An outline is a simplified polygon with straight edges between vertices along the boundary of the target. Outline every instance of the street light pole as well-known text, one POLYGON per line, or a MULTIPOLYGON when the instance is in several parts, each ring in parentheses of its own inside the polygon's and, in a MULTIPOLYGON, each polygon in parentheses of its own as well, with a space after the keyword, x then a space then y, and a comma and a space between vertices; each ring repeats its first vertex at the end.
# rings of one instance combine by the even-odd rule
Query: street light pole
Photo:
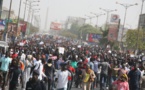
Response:
MULTIPOLYGON (((142 0, 141 12, 142 15, 143 12, 144 2, 145 0, 142 0)), ((143 31, 143 42, 144 40, 144 29, 143 31)))
POLYGON ((105 30, 107 30, 108 18, 110 13, 118 10, 114 9, 116 10, 104 9, 100 8, 100 10, 102 10, 106 12, 107 14, 106 23, 105 30))
POLYGON ((92 17, 86 15, 84 15, 90 19, 90 26, 91 24, 92 17))
POLYGON ((100 16, 105 15, 105 13, 103 14, 96 14, 91 12, 92 15, 93 13, 96 17, 97 18, 96 23, 96 27, 98 24, 98 20, 100 16))
MULTIPOLYGON (((23 17, 24 22, 25 21, 26 13, 26 9, 28 4, 26 3, 30 0, 26 0, 24 4, 25 4, 24 14, 23 17)), ((35 2, 41 2, 39 1, 32 1, 35 2)), ((28 3, 33 3, 31 1, 28 3)))
MULTIPOLYGON (((28 26, 26 31, 27 35, 29 35, 30 29, 30 21, 29 23, 30 19, 30 16, 32 12, 31 13, 32 8, 32 4, 34 2, 40 2, 38 1, 30 1, 29 3, 29 7, 27 20, 27 24, 28 26)), ((37 5, 33 5, 34 6, 39 6, 37 5)), ((32 17, 31 16, 31 18, 32 18, 32 17)))
POLYGON ((128 8, 132 6, 139 5, 137 3, 133 4, 124 4, 116 2, 116 4, 118 4, 124 7, 125 9, 124 19, 122 32, 121 37, 121 44, 123 41, 122 42, 123 39, 123 34, 125 26, 126 18, 128 8))
POLYGON ((145 0, 142 0, 141 12, 142 15, 144 4, 144 2, 145 0))
POLYGON ((25 21, 26 11, 27 1, 29 0, 26 0, 24 12, 23 19, 23 21, 25 21))

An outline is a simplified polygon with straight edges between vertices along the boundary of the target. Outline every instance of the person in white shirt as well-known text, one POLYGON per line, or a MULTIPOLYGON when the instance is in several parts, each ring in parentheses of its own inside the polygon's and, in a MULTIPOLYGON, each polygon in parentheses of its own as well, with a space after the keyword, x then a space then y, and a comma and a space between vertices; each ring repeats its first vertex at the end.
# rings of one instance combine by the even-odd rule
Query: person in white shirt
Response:
POLYGON ((56 74, 57 88, 57 90, 67 90, 68 78, 70 75, 71 77, 71 74, 67 69, 66 63, 62 63, 61 66, 61 70, 59 70, 56 74))
POLYGON ((39 75, 38 79, 41 80, 44 78, 42 77, 46 77, 46 76, 43 71, 43 66, 42 62, 41 57, 39 54, 38 57, 35 59, 38 61, 35 61, 34 66, 35 66, 34 70, 38 70, 40 74, 39 75))
POLYGON ((38 70, 40 74, 39 75, 38 79, 41 80, 42 80, 43 76, 45 77, 45 74, 43 72, 43 65, 41 60, 39 60, 35 63, 36 65, 34 69, 34 70, 38 70))

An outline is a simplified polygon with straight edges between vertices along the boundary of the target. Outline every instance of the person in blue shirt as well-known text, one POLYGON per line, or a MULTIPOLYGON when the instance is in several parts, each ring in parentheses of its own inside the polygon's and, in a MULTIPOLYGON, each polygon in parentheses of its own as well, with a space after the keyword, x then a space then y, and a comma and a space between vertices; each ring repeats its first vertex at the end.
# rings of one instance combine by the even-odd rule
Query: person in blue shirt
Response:
POLYGON ((2 88, 4 88, 6 83, 7 75, 11 61, 11 58, 9 56, 8 51, 6 54, 2 56, 0 60, 1 64, 0 70, 1 70, 3 77, 3 83, 2 88))
POLYGON ((134 69, 131 70, 128 75, 129 79, 129 82, 130 90, 139 90, 139 85, 140 87, 139 83, 140 84, 141 73, 138 69, 138 63, 134 63, 134 69))

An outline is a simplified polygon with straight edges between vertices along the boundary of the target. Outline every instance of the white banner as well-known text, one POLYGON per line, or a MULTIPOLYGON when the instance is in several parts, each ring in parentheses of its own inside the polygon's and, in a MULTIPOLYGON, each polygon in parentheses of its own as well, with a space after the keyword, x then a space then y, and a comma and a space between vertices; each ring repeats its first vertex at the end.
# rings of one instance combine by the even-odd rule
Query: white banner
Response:
POLYGON ((64 47, 58 47, 59 53, 60 54, 64 54, 64 49, 65 51, 64 47))

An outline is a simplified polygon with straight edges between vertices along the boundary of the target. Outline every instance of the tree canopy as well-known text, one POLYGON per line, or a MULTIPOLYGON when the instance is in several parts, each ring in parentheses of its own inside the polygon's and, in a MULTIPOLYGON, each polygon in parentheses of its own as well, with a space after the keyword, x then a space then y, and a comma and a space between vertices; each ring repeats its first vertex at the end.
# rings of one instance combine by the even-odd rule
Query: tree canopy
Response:
POLYGON ((138 49, 141 50, 145 50, 145 42, 143 38, 144 35, 145 37, 145 32, 142 30, 139 31, 139 36, 138 34, 138 30, 129 30, 126 35, 126 40, 125 44, 126 44, 128 48, 132 49, 136 49, 136 44, 138 44, 138 49), (138 36, 138 41, 137 39, 138 36))

